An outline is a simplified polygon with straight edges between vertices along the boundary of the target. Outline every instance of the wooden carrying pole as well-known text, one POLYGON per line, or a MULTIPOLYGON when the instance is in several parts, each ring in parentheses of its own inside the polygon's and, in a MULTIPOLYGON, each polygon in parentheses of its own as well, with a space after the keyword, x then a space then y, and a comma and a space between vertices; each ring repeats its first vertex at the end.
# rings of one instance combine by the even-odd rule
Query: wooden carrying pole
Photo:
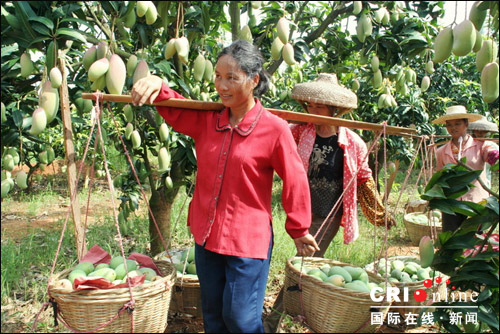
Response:
MULTIPOLYGON (((288 121, 311 123, 325 125, 333 125, 364 130, 381 131, 385 127, 381 124, 376 124, 367 122, 348 120, 339 118, 316 115, 312 114, 289 111, 277 109, 265 108, 270 112, 288 121)), ((195 100, 170 98, 170 99, 153 103, 154 106, 160 106, 199 110, 214 111, 219 111, 224 109, 224 104, 217 102, 208 102, 195 100)), ((132 103, 132 99, 130 95, 105 94, 100 94, 98 98, 104 101, 128 103, 132 103)), ((414 136, 417 130, 402 127, 392 126, 386 126, 386 130, 387 134, 403 136, 414 136)), ((92 93, 82 93, 82 98, 96 100, 96 94, 92 93)))

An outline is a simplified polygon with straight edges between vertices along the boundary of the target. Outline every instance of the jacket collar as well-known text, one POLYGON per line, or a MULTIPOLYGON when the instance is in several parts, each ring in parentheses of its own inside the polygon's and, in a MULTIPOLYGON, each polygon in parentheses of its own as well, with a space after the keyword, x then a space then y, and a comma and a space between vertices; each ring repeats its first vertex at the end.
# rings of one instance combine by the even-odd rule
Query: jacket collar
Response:
MULTIPOLYGON (((237 125, 233 128, 236 132, 242 136, 248 136, 252 132, 261 116, 264 109, 263 108, 259 100, 255 98, 255 106, 246 113, 242 121, 237 125)), ((220 112, 216 124, 216 131, 223 131, 230 130, 231 126, 229 120, 229 108, 226 108, 220 112)))
MULTIPOLYGON (((465 142, 462 147, 462 152, 464 152, 470 148, 480 144, 480 142, 474 139, 471 135, 467 134, 467 138, 465 141, 465 142)), ((446 146, 445 153, 448 155, 452 157, 453 157, 452 148, 452 140, 449 140, 447 144, 444 145, 446 146)))

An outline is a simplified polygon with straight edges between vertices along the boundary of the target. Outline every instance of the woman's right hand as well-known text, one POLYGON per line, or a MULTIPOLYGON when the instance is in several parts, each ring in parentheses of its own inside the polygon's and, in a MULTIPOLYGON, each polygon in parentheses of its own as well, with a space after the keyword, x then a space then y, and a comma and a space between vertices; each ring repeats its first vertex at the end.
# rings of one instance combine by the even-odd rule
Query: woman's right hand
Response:
POLYGON ((163 80, 160 77, 153 75, 146 77, 139 80, 133 85, 131 92, 132 101, 133 105, 137 106, 141 106, 145 103, 153 104, 161 89, 163 80))

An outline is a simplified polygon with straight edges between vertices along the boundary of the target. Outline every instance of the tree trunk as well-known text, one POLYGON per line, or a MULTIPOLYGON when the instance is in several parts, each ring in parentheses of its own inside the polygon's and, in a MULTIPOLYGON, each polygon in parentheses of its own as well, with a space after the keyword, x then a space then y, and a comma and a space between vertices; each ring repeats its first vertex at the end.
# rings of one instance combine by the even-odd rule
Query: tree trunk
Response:
MULTIPOLYGON (((150 214, 149 215, 149 227, 151 247, 151 255, 156 255, 164 251, 167 244, 171 236, 170 233, 170 223, 172 208, 174 202, 175 196, 170 196, 170 192, 167 197, 164 186, 157 190, 153 190, 149 202, 151 210, 158 226, 158 230, 150 214)), ((177 195, 178 188, 174 191, 177 195)))

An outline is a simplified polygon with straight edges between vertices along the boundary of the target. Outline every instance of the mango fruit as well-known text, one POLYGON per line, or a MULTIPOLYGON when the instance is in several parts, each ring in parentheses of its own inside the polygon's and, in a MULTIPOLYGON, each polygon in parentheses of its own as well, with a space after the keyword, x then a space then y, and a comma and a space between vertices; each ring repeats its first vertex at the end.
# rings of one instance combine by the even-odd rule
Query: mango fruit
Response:
POLYGON ((498 98, 499 94, 499 66, 497 62, 491 62, 485 65, 481 73, 481 89, 483 101, 487 103, 492 103, 498 98))
POLYGON ((185 64, 188 62, 189 48, 189 43, 188 39, 184 36, 181 37, 175 40, 175 45, 176 51, 180 60, 185 64))
POLYGON ((378 70, 374 72, 373 81, 373 87, 376 89, 380 87, 382 83, 383 80, 382 73, 379 68, 378 70))
POLYGON ((171 58, 177 51, 175 46, 177 38, 171 38, 167 43, 165 48, 164 55, 165 59, 167 60, 171 58))
POLYGON ((284 44, 279 37, 276 37, 273 41, 271 47, 271 56, 273 60, 279 60, 281 56, 281 54, 284 44))
POLYGON ((1 121, 2 123, 7 121, 6 112, 6 108, 4 103, 2 101, 1 103, 1 121))
POLYGON ((106 41, 101 41, 97 44, 96 51, 96 58, 97 60, 103 58, 108 58, 109 45, 108 44, 106 41))
POLYGON ((368 15, 362 14, 360 19, 363 27, 363 32, 366 38, 372 34, 372 23, 370 18, 368 15))
POLYGON ((140 60, 138 63, 134 72, 133 79, 133 84, 134 84, 139 80, 145 77, 151 76, 150 75, 150 73, 148 65, 146 61, 144 60, 140 60))
POLYGON ((46 55, 46 62, 45 64, 48 69, 52 69, 52 68, 57 66, 57 56, 58 52, 57 47, 57 42, 53 40, 49 44, 47 48, 46 55))
POLYGON ((426 76, 423 77, 421 83, 421 91, 424 92, 429 88, 430 84, 430 77, 426 75, 426 76))
POLYGON ((123 22, 124 26, 128 28, 132 28, 135 25, 136 21, 136 13, 135 15, 134 11, 131 11, 124 17, 123 18, 123 22))
POLYGON ((13 170, 15 166, 14 162, 14 158, 9 154, 5 154, 2 160, 2 168, 8 171, 12 171, 13 170))
POLYGON ((117 276, 116 272, 113 269, 109 268, 102 268, 97 270, 96 270, 88 274, 87 277, 102 277, 111 282, 114 281, 117 276))
POLYGON ((80 270, 84 271, 87 275, 94 271, 94 267, 93 263, 86 261, 82 261, 84 262, 80 262, 73 270, 80 270))
POLYGON ((106 86, 110 94, 121 94, 123 90, 125 84, 127 71, 126 70, 126 65, 118 54, 114 54, 110 57, 109 64, 109 68, 105 75, 106 81, 106 86))
POLYGON ((480 31, 482 27, 486 17, 487 11, 485 10, 479 9, 478 7, 483 1, 475 1, 472 5, 469 14, 469 19, 473 24, 476 30, 480 31))
POLYGON ((130 104, 126 104, 123 108, 122 110, 124 114, 125 120, 127 123, 133 122, 134 118, 134 113, 131 105, 130 104))
POLYGON ((328 274, 328 276, 337 275, 335 274, 340 275, 344 277, 346 283, 348 283, 352 281, 352 277, 349 273, 349 272, 344 269, 343 267, 339 266, 332 266, 328 274))
POLYGON ((38 108, 33 112, 32 119, 32 124, 29 133, 33 135, 37 135, 41 133, 45 128, 47 124, 47 118, 46 113, 43 108, 38 108))
POLYGON ((474 24, 469 20, 465 20, 453 28, 453 41, 452 52, 457 56, 464 56, 471 52, 473 48, 475 43, 476 35, 474 24))
POLYGON ((146 24, 151 25, 156 21, 158 16, 158 12, 156 7, 152 1, 146 1, 148 2, 148 6, 147 10, 145 14, 146 18, 146 24))
POLYGON ((76 269, 78 270, 74 270, 69 274, 68 278, 72 285, 73 283, 74 285, 74 280, 77 278, 82 277, 86 277, 86 273, 82 270, 76 269))
POLYGON ((248 42, 252 43, 253 41, 253 39, 251 31, 249 26, 248 25, 244 25, 240 30, 238 35, 239 39, 248 41, 248 42))
POLYGON ((52 88, 58 88, 61 86, 62 82, 62 75, 60 71, 57 67, 53 67, 50 71, 49 75, 50 81, 52 88))
POLYGON ((476 29, 476 40, 472 51, 477 53, 481 48, 482 47, 483 39, 482 34, 478 31, 476 29))
POLYGON ((159 167, 159 172, 162 173, 169 169, 170 161, 170 155, 166 148, 164 147, 162 147, 159 151, 158 155, 159 167))
POLYGON ((107 58, 103 57, 95 61, 90 67, 88 71, 88 77, 91 82, 94 82, 101 77, 104 76, 109 69, 109 61, 107 58))
POLYGON ((30 56, 30 54, 25 52, 21 55, 20 59, 21 71, 20 73, 21 77, 25 78, 32 74, 35 70, 35 68, 30 56))
POLYGON ((354 15, 358 15, 362 10, 362 1, 354 1, 353 4, 353 9, 352 14, 354 15))
MULTIPOLYGON (((356 35, 358 39, 361 43, 364 43, 366 36, 364 32, 364 26, 362 22, 362 18, 361 16, 358 20, 356 27, 356 35)), ((361 64, 365 63, 364 58, 365 57, 361 57, 360 62, 361 64)))
POLYGON ((496 60, 498 53, 498 47, 494 40, 488 39, 483 41, 481 48, 477 53, 476 56, 476 66, 479 72, 482 72, 483 69, 486 64, 493 62, 496 60))
POLYGON ((133 76, 134 72, 138 62, 138 59, 136 55, 132 54, 128 59, 126 65, 126 71, 128 76, 133 76))
POLYGON ((354 79, 351 86, 351 91, 352 89, 355 93, 360 87, 360 84, 358 80, 356 79, 354 79))
POLYGON ((448 58, 451 54, 453 46, 453 40, 454 36, 452 27, 447 27, 440 31, 436 38, 434 42, 434 51, 433 62, 438 63, 442 62, 448 58))
POLYGON ((45 111, 47 120, 46 119, 47 125, 51 123, 55 118, 57 114, 59 107, 59 93, 57 89, 52 87, 51 81, 46 81, 42 83, 39 98, 39 106, 45 111))
POLYGON ((288 43, 289 39, 290 29, 290 25, 288 20, 283 17, 282 17, 278 20, 277 27, 278 37, 284 45, 288 43))
POLYGON ((173 181, 170 176, 167 176, 165 179, 165 185, 167 189, 168 191, 168 189, 172 189, 173 187, 173 181))
POLYGON ((127 123, 125 130, 125 138, 128 140, 130 140, 130 138, 134 129, 133 125, 131 123, 127 123))
POLYGON ((139 269, 140 272, 146 275, 146 280, 152 280, 154 276, 157 276, 156 271, 150 268, 146 267, 143 267, 139 269))
POLYGON ((91 90, 96 91, 103 91, 106 86, 106 75, 103 75, 100 77, 91 84, 91 90))
POLYGON ((371 67, 373 72, 377 71, 379 68, 379 60, 378 55, 377 57, 376 55, 372 57, 371 62, 371 67))
POLYGON ((429 60, 426 64, 426 65, 425 69, 428 74, 430 74, 434 73, 435 69, 434 71, 434 62, 431 60, 429 60))
POLYGON ((363 292, 370 293, 370 290, 367 285, 360 281, 357 281, 353 282, 349 282, 345 284, 344 288, 360 292, 363 292))
MULTIPOLYGON (((425 237, 422 237, 419 243, 420 264, 422 268, 426 268, 430 266, 432 264, 434 257, 434 247, 432 239, 428 236, 423 236, 425 237)), ((417 274, 418 276, 418 271, 417 274)))
POLYGON ((82 60, 83 65, 86 71, 87 70, 88 71, 90 67, 97 59, 97 49, 96 45, 92 45, 84 54, 82 60))
POLYGON ((196 58, 194 62, 193 71, 194 80, 200 82, 202 79, 204 75, 206 64, 205 57, 201 54, 199 54, 196 58))
POLYGON ((131 135, 132 145, 135 150, 141 146, 141 137, 138 131, 134 129, 131 135))
POLYGON ((111 259, 109 264, 110 268, 115 269, 118 265, 123 263, 123 257, 121 256, 116 256, 111 259))
POLYGON ((294 65, 295 63, 294 54, 294 50, 293 46, 289 43, 288 43, 283 46, 282 55, 285 62, 289 65, 294 65))
POLYGON ((149 2, 151 1, 137 1, 136 4, 136 13, 138 17, 142 17, 145 15, 149 8, 149 2))
POLYGON ((169 131, 168 126, 166 123, 162 123, 160 126, 159 133, 160 141, 163 142, 167 142, 169 138, 169 131))
POLYGON ((107 263, 100 263, 95 266, 95 270, 101 269, 104 268, 110 268, 109 264, 107 263))
POLYGON ((336 274, 333 275, 328 277, 325 281, 327 283, 340 287, 344 287, 345 285, 345 280, 343 276, 336 274))

